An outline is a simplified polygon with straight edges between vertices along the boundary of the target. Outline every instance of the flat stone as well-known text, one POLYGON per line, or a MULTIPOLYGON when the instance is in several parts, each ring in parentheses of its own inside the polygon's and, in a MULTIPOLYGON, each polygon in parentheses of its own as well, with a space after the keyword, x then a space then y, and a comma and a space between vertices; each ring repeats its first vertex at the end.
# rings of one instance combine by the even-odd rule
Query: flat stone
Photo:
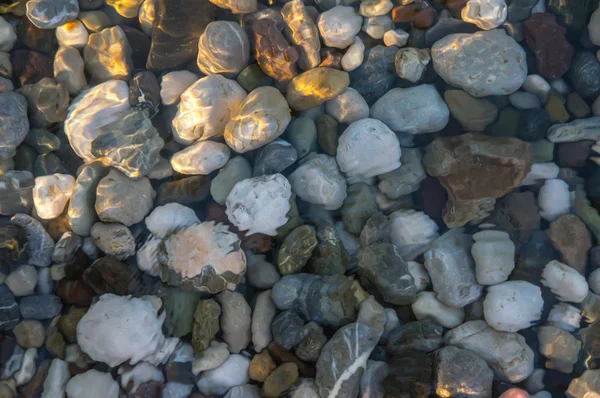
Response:
POLYGON ((551 223, 547 233, 550 238, 555 249, 561 253, 561 260, 565 263, 585 275, 588 258, 588 252, 592 246, 591 234, 587 229, 584 223, 575 215, 569 214, 561 216, 551 223))
POLYGON ((220 324, 223 335, 223 339, 227 342, 229 351, 235 355, 247 347, 251 339, 251 309, 243 296, 239 293, 226 290, 218 294, 215 298, 221 307, 222 314, 220 318, 220 324))
POLYGON ((77 0, 36 0, 27 3, 27 10, 26 14, 29 20, 38 27, 44 29, 52 29, 76 18, 79 12, 79 5, 77 0))
POLYGON ((16 149, 24 140, 29 130, 29 124, 27 116, 27 110, 28 104, 26 98, 20 94, 15 92, 7 92, 5 93, 0 93, 0 107, 2 111, 0 115, 4 121, 3 126, 3 133, 0 139, 0 159, 9 159, 16 155, 16 149))
POLYGON ((438 138, 426 148, 424 159, 425 168, 429 174, 439 179, 442 184, 448 191, 449 197, 446 207, 444 218, 446 225, 453 227, 461 226, 470 221, 480 219, 481 215, 491 210, 495 199, 503 196, 519 184, 531 167, 533 157, 530 144, 521 141, 513 138, 493 137, 475 133, 468 133, 456 137, 438 138), (460 160, 453 155, 457 150, 461 153, 460 160), (490 172, 497 177, 493 181, 488 178, 490 172), (487 164, 481 163, 484 155, 487 164), (480 178, 475 174, 482 172, 480 178), (476 162, 476 167, 470 164, 476 162), (465 186, 465 181, 470 182, 465 186))
POLYGON ((42 320, 54 318, 55 316, 59 315, 63 305, 59 297, 54 295, 34 295, 30 296, 27 296, 21 299, 19 306, 21 314, 25 319, 33 319, 42 320))
POLYGON ((600 93, 600 65, 593 54, 587 51, 575 53, 571 66, 567 75, 574 89, 585 99, 595 99, 600 93))
POLYGON ((388 337, 388 341, 386 347, 386 351, 390 354, 394 356, 402 355, 412 351, 429 353, 439 348, 442 344, 443 327, 428 318, 422 320, 410 322, 404 325, 398 327, 391 331, 388 337))
POLYGON ((548 140, 555 143, 570 142, 575 142, 585 140, 590 140, 597 141, 600 137, 600 117, 592 117, 584 119, 577 119, 571 122, 563 124, 555 124, 548 129, 547 136, 548 140))
POLYGON ((15 297, 9 288, 3 283, 0 287, 0 329, 4 331, 11 330, 20 322, 20 314, 18 305, 16 301, 15 297))
POLYGON ((461 88, 475 97, 483 97, 491 95, 504 95, 513 93, 521 87, 527 75, 526 56, 524 51, 515 40, 510 37, 502 30, 493 30, 471 34, 455 34, 447 36, 434 44, 431 51, 435 71, 449 84, 461 88), (473 58, 481 61, 473 63, 473 58), (487 73, 480 73, 485 69, 487 73), (473 80, 471 76, 477 76, 473 80))
POLYGON ((204 351, 208 347, 210 342, 220 329, 219 324, 219 317, 221 313, 221 309, 218 303, 212 299, 207 299, 205 300, 200 300, 194 313, 194 318, 192 334, 192 344, 196 352, 204 351))
POLYGON ((465 131, 481 132, 486 130, 486 127, 496 120, 498 113, 498 108, 490 101, 486 99, 478 99, 461 90, 448 90, 444 92, 444 99, 452 115, 461 125, 465 131))
POLYGON ((469 392, 465 395, 469 397, 483 397, 491 395, 492 381, 494 376, 485 361, 470 351, 457 348, 452 346, 448 346, 440 349, 434 353, 434 388, 437 394, 441 396, 445 394, 455 395, 462 394, 462 386, 469 385, 469 392))
POLYGON ((279 270, 282 275, 294 274, 300 272, 311 256, 313 251, 317 245, 316 232, 313 226, 304 225, 293 230, 285 239, 278 253, 277 262, 279 270))

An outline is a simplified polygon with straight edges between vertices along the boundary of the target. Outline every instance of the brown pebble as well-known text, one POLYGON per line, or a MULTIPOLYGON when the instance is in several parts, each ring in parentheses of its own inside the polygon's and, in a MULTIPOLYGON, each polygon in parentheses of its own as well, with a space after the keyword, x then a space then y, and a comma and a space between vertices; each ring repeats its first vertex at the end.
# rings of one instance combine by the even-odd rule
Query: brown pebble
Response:
POLYGON ((265 381, 270 374, 276 367, 275 363, 267 350, 263 350, 252 358, 248 372, 250 379, 260 382, 265 381))
POLYGON ((343 55, 339 50, 331 48, 322 48, 320 51, 321 62, 318 66, 325 67, 333 68, 335 69, 342 70, 342 64, 341 62, 343 55))
POLYGON ((49 353, 58 358, 64 359, 65 341, 63 335, 61 334, 56 326, 50 326, 47 330, 46 347, 49 353))
POLYGON ((297 364, 290 362, 281 365, 274 370, 265 381, 261 393, 264 397, 278 397, 290 389, 296 382, 299 376, 297 364))
POLYGON ((96 293, 84 282, 80 280, 70 281, 63 279, 58 283, 57 290, 57 294, 65 304, 81 306, 85 307, 91 305, 92 300, 96 293))
POLYGON ((551 223, 550 228, 546 231, 555 249, 560 252, 562 261, 566 264, 585 275, 588 257, 588 253, 592 246, 592 241, 590 233, 585 225, 578 216, 571 214, 567 214, 559 217, 558 219, 551 223))
POLYGON ((37 348, 41 347, 44 343, 45 337, 45 331, 44 327, 41 322, 34 320, 25 320, 15 326, 13 330, 17 343, 23 348, 37 348))
POLYGON ((297 365, 300 376, 310 378, 315 377, 316 372, 315 368, 312 364, 308 364, 302 361, 295 355, 287 351, 283 347, 273 342, 268 345, 267 349, 275 361, 280 364, 287 362, 292 362, 297 365))
POLYGON ((445 6, 446 4, 446 7, 454 18, 461 19, 462 8, 463 9, 468 1, 469 0, 447 0, 445 6))
POLYGON ((564 123, 569 120, 570 116, 565 107, 566 102, 563 96, 557 91, 553 89, 550 91, 545 108, 548 112, 552 123, 564 123))
POLYGON ((567 108, 569 112, 575 118, 584 118, 588 116, 591 112, 591 108, 577 92, 573 92, 567 95, 567 108))
POLYGON ((161 398, 162 394, 163 387, 164 387, 162 383, 155 381, 149 381, 139 385, 139 386, 134 393, 129 395, 132 398, 161 398))
POLYGON ((61 316, 58 322, 58 327, 61 334, 65 337, 68 342, 73 343, 77 343, 77 324, 81 319, 87 312, 87 308, 83 307, 79 307, 71 306, 66 314, 61 316))
POLYGON ((592 152, 591 148, 595 143, 595 141, 587 140, 582 141, 561 143, 556 145, 556 158, 557 156, 556 164, 560 167, 565 167, 576 168, 585 167, 586 162, 592 152))
POLYGON ((393 22, 398 23, 406 23, 410 22, 415 28, 419 28, 421 29, 430 27, 435 22, 435 13, 433 8, 429 7, 423 8, 420 4, 414 3, 413 4, 402 6, 398 6, 392 9, 391 14, 393 22))

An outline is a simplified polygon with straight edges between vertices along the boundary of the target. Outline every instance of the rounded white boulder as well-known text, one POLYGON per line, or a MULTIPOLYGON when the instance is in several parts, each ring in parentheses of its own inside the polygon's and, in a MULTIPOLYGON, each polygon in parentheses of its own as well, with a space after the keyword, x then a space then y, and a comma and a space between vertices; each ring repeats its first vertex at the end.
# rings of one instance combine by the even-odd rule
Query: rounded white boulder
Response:
POLYGON ((492 285, 506 281, 508 277, 515 267, 515 246, 506 232, 486 230, 474 234, 473 238, 475 242, 471 248, 471 253, 475 261, 476 278, 479 284, 486 285, 492 285))
POLYGON ((417 319, 431 318, 437 323, 446 328, 451 329, 456 327, 463 323, 465 318, 465 309, 452 307, 445 304, 438 300, 434 292, 424 291, 417 294, 416 300, 412 303, 411 307, 417 319))
POLYGON ((543 268, 541 283, 545 286, 551 289, 552 293, 556 296, 558 300, 568 302, 579 303, 583 301, 587 295, 589 290, 588 284, 583 276, 579 272, 565 264, 552 260, 543 268))
POLYGON ((343 49, 351 45, 355 37, 361 29, 363 18, 357 14, 353 7, 338 5, 320 14, 318 21, 318 28, 326 46, 343 49))
POLYGON ((508 281, 489 287, 487 295, 483 303, 485 321, 496 330, 507 332, 515 332, 530 327, 533 323, 540 319, 544 302, 541 295, 541 289, 537 286, 525 281, 508 281))

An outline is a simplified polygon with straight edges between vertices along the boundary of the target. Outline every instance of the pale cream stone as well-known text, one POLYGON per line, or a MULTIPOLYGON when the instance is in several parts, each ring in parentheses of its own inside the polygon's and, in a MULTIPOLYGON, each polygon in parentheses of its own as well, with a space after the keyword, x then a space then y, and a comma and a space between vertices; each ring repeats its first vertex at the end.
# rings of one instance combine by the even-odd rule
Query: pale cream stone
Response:
POLYGON ((198 41, 198 52, 197 63, 201 72, 208 75, 218 74, 221 73, 231 77, 236 75, 244 69, 248 64, 250 53, 250 45, 247 33, 238 23, 227 21, 214 21, 209 24, 204 31, 198 41))
POLYGON ((340 123, 350 124, 359 120, 364 119, 369 117, 369 107, 362 95, 352 88, 348 86, 341 94, 325 103, 326 112, 340 123))
POLYGON ((445 304, 438 300, 434 292, 424 291, 417 294, 416 299, 412 304, 411 307, 418 321, 425 318, 431 318, 437 323, 449 329, 455 328, 464 322, 465 316, 465 309, 452 307, 445 304))
POLYGON ((343 49, 351 45, 355 37, 361 28, 363 18, 355 12, 353 7, 338 5, 320 14, 318 22, 318 28, 326 46, 343 49))
POLYGON ((550 222, 554 221, 561 215, 569 213, 571 208, 571 196, 569 192, 568 184, 562 180, 558 179, 547 179, 544 184, 540 189, 538 197, 538 204, 540 208, 540 215, 546 220, 550 222))
POLYGON ((148 230, 157 238, 162 239, 166 237, 175 231, 184 227, 190 226, 196 223, 200 222, 193 209, 182 205, 178 203, 169 203, 165 205, 156 207, 145 219, 145 223, 148 230))
POLYGON ((73 193, 75 186, 75 180, 73 176, 66 174, 55 174, 36 177, 33 192, 34 203, 38 216, 43 219, 53 219, 59 216, 63 211, 66 205, 73 193))
POLYGON ((200 141, 185 149, 174 154, 170 161, 172 166, 175 171, 182 174, 203 175, 207 175, 214 171, 219 169, 225 165, 229 159, 230 155, 230 149, 224 144, 211 141, 200 141))
POLYGON ((475 262, 476 277, 479 284, 486 285, 492 285, 506 281, 508 277, 515 267, 515 246, 506 232, 488 230, 479 232, 473 235, 475 242, 471 248, 471 253, 475 262))
POLYGON ((352 71, 356 69, 363 63, 364 59, 365 46, 360 37, 356 36, 346 52, 342 57, 341 64, 343 69, 348 72, 352 71))
POLYGON ((75 20, 66 23, 56 28, 56 36, 60 46, 66 46, 73 47, 79 49, 83 48, 87 43, 89 35, 87 30, 81 21, 75 20))
POLYGON ((230 222, 242 231, 248 231, 245 235, 251 235, 255 233, 261 233, 272 236, 277 235, 277 229, 288 221, 287 213, 290 209, 291 186, 287 179, 281 174, 277 174, 245 179, 236 184, 226 199, 226 214, 230 222))
POLYGON ((409 35, 407 32, 401 29, 395 30, 390 30, 386 32, 383 37, 384 43, 387 46, 392 46, 403 47, 408 43, 409 35))
POLYGON ((576 270, 566 265, 555 260, 551 260, 543 269, 541 283, 545 286, 551 289, 552 293, 556 296, 558 300, 568 302, 579 303, 583 301, 587 295, 589 290, 588 284, 584 277, 576 270))
POLYGON ((15 296, 19 297, 33 294, 38 281, 38 275, 35 267, 31 265, 22 265, 15 269, 5 278, 4 282, 15 296))
POLYGON ((118 14, 124 17, 129 19, 134 18, 138 15, 138 11, 143 0, 106 0, 106 4, 110 6, 116 10, 118 14))
POLYGON ((246 97, 226 125, 224 137, 230 148, 239 153, 244 153, 258 148, 265 145, 279 137, 285 130, 291 120, 291 113, 287 101, 275 87, 266 86, 257 88, 246 97))
POLYGON ((66 393, 68 398, 118 398, 119 394, 119 384, 114 380, 110 374, 91 369, 82 374, 76 375, 70 379, 66 386, 66 393))
POLYGON ((84 89, 88 87, 87 81, 84 70, 84 61, 77 49, 73 47, 60 47, 57 51, 54 60, 54 76, 57 82, 66 86, 70 95, 74 96, 79 94, 84 89))
POLYGON ((389 13, 392 9, 394 5, 390 0, 363 0, 360 5, 359 10, 360 15, 364 17, 371 17, 385 15, 389 13))
POLYGON ((240 106, 247 102, 246 93, 236 81, 228 79, 220 75, 211 75, 197 81, 181 94, 181 98, 176 115, 172 122, 174 139, 180 143, 188 145, 198 140, 223 135, 227 124, 230 123, 240 106))
POLYGON ((362 30, 369 35, 372 39, 382 39, 387 31, 393 30, 395 26, 389 14, 381 16, 365 18, 362 26, 362 30))
POLYGON ((541 318, 541 314, 544 303, 541 293, 541 289, 537 286, 525 281, 507 281, 488 288, 487 294, 483 304, 485 320, 491 326, 497 330, 505 332, 515 332, 529 327, 541 318))
POLYGON ((184 70, 180 71, 176 71, 170 72, 162 76, 160 85, 161 89, 160 93, 162 105, 172 105, 179 102, 181 94, 184 92, 198 80, 198 76, 190 71, 184 70))
POLYGON ((502 24, 507 19, 508 9, 505 0, 469 0, 461 12, 461 16, 464 21, 474 24, 483 30, 490 30, 496 28, 502 24))

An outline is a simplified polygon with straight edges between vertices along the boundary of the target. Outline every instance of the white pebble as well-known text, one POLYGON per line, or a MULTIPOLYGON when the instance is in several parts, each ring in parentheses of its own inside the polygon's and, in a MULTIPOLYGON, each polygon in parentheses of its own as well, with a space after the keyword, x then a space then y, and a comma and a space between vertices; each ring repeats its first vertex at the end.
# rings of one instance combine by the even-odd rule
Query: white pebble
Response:
POLYGON ((560 169, 555 163, 551 162, 547 162, 545 163, 534 163, 532 166, 530 171, 525 178, 521 182, 520 186, 533 185, 537 183, 540 180, 557 179, 560 169))
POLYGON ((33 294, 38 281, 38 275, 35 267, 31 265, 21 265, 10 273, 5 279, 5 283, 15 296, 19 297, 33 294))
POLYGON ((67 362, 57 358, 53 359, 46 378, 43 384, 43 391, 40 398, 51 398, 64 397, 66 385, 70 378, 70 375, 67 362))
POLYGON ((238 354, 231 354, 222 365, 215 369, 209 370, 201 374, 197 384, 201 393, 207 395, 216 395, 220 396, 225 394, 230 388, 248 383, 249 381, 248 371, 250 363, 250 359, 238 354))
POLYGON ((535 95, 539 98, 542 103, 546 103, 548 95, 551 89, 550 85, 542 76, 535 74, 531 74, 533 75, 528 75, 523 84, 522 89, 530 93, 535 95))
POLYGON ((579 303, 584 300, 589 290, 588 284, 583 276, 576 270, 566 265, 555 260, 551 260, 543 269, 541 282, 544 286, 549 287, 558 300, 568 302, 579 303))
POLYGON ((530 109, 541 108, 541 100, 534 94, 526 92, 521 91, 517 91, 509 96, 509 101, 513 107, 519 110, 525 110, 530 109))
POLYGON ((36 177, 33 192, 34 205, 38 216, 43 219, 53 219, 59 216, 63 211, 75 188, 75 178, 67 174, 59 174, 55 174, 36 177))
POLYGON ((558 91, 561 95, 565 96, 571 92, 572 91, 570 87, 563 78, 558 78, 560 79, 553 80, 550 84, 552 89, 554 89, 558 91))
POLYGON ((170 203, 162 206, 158 206, 146 217, 145 222, 147 229, 156 237, 162 239, 166 237, 175 231, 184 227, 200 222, 193 209, 182 205, 178 203, 170 203))
POLYGON ((118 398, 119 394, 119 384, 114 380, 110 374, 91 369, 84 373, 75 376, 68 381, 66 388, 67 398, 118 398))
POLYGON ((362 26, 362 30, 369 35, 372 39, 382 39, 386 31, 393 30, 395 26, 389 14, 381 16, 365 18, 362 26))
POLYGON ((488 231, 480 231, 472 236, 475 242, 471 248, 471 253, 475 262, 476 277, 479 284, 486 285, 492 285, 506 281, 508 277, 515 267, 515 246, 506 232, 500 231, 488 231))
POLYGON ((461 12, 461 16, 464 21, 474 24, 483 30, 491 30, 501 25, 506 20, 508 12, 506 2, 503 0, 469 0, 461 12))
POLYGON ((326 46, 343 49, 351 45, 355 37, 361 28, 363 18, 355 12, 353 7, 338 5, 320 14, 318 21, 318 26, 320 34, 326 46))
POLYGON ((431 318, 437 323, 449 329, 455 328, 464 322, 465 316, 465 309, 452 307, 445 304, 438 300, 434 292, 424 291, 417 294, 416 300, 412 303, 411 307, 417 319, 431 318))
POLYGON ((408 261, 407 264, 409 273, 410 273, 414 280, 414 283, 416 287, 418 292, 425 290, 431 282, 429 275, 423 264, 413 261, 408 261))
MULTIPOLYGON (((181 94, 185 91, 198 80, 198 76, 190 71, 183 70, 181 71, 174 71, 166 74, 162 77, 160 85, 160 94, 162 105, 172 105, 179 102, 181 94)), ((144 3, 151 3, 151 1, 147 1, 144 3)))
POLYGON ((437 225, 426 213, 409 209, 407 210, 399 210, 390 214, 391 228, 390 235, 392 243, 397 246, 398 252, 404 260, 412 260, 428 250, 431 243, 439 237, 437 225))
POLYGON ((14 27, 1 16, 0 17, 0 51, 5 52, 10 52, 12 49, 17 39, 17 35, 14 27))
POLYGON ((541 210, 540 213, 541 217, 550 222, 556 220, 561 215, 569 213, 571 208, 571 196, 569 192, 569 188, 567 183, 559 179, 548 179, 540 189, 538 197, 538 204, 541 210))
POLYGON ((165 381, 162 372, 157 368, 145 362, 141 362, 131 369, 128 365, 124 365, 119 368, 118 372, 121 377, 121 386, 131 394, 135 393, 139 386, 145 382, 154 381, 161 383, 165 381))
POLYGON ((66 23, 56 28, 56 36, 60 46, 66 46, 73 47, 79 49, 85 47, 88 41, 89 34, 82 22, 78 20, 74 20, 66 23))
POLYGON ((341 64, 343 69, 348 72, 352 71, 356 69, 363 63, 364 59, 365 46, 360 37, 356 36, 346 52, 342 57, 341 64))
POLYGON ((408 42, 409 37, 409 33, 401 29, 395 30, 390 30, 386 32, 383 37, 384 44, 387 46, 395 46, 400 47, 405 46, 408 42))
POLYGON ((350 124, 359 120, 364 119, 369 117, 369 107, 362 95, 352 88, 348 87, 336 97, 326 102, 325 107, 326 112, 340 123, 350 124))
POLYGON ((544 302, 541 295, 541 289, 537 286, 525 281, 508 281, 489 287, 487 295, 483 303, 484 313, 486 322, 495 329, 504 332, 515 332, 529 327, 535 322, 541 318, 541 314, 544 302))
POLYGON ((230 150, 228 146, 219 142, 207 141, 200 141, 178 152, 173 155, 170 161, 171 165, 175 171, 181 174, 202 175, 207 175, 214 171, 219 169, 225 165, 229 159, 230 155, 230 150))
POLYGON ((28 348, 25 352, 21 365, 20 369, 15 373, 14 377, 17 386, 25 385, 30 382, 34 375, 36 370, 37 348, 28 348))
POLYGON ((571 332, 579 329, 582 316, 581 310, 567 303, 558 303, 552 307, 549 313, 547 321, 548 324, 562 329, 571 332))

